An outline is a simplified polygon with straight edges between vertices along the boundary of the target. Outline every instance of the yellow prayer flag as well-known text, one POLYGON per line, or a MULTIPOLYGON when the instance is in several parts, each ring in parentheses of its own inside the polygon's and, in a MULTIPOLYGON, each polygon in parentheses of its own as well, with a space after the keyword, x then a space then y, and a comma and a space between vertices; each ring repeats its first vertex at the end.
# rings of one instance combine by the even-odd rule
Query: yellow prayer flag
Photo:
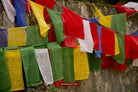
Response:
POLYGON ((9 28, 8 31, 8 47, 18 46, 22 46, 26 45, 26 30, 25 32, 26 27, 20 27, 16 28, 9 28))
POLYGON ((7 63, 10 76, 11 83, 11 87, 12 91, 24 90, 25 89, 24 86, 23 77, 22 66, 21 57, 20 50, 5 50, 5 54, 7 63))
POLYGON ((80 46, 77 47, 79 48, 74 49, 74 68, 75 76, 75 80, 79 80, 88 79, 89 73, 89 67, 88 62, 87 53, 83 52, 80 52, 80 46))
POLYGON ((47 33, 47 32, 50 28, 47 24, 44 19, 43 13, 44 9, 44 6, 43 6, 32 1, 29 1, 30 4, 33 11, 34 15, 36 18, 38 22, 40 30, 40 35, 43 37, 45 37, 47 33))
POLYGON ((116 34, 115 35, 115 55, 121 54, 120 53, 118 40, 116 34))
POLYGON ((106 16, 103 15, 96 7, 92 2, 93 7, 94 5, 95 11, 95 17, 101 17, 99 19, 99 23, 104 26, 108 28, 111 28, 111 21, 112 15, 106 16))

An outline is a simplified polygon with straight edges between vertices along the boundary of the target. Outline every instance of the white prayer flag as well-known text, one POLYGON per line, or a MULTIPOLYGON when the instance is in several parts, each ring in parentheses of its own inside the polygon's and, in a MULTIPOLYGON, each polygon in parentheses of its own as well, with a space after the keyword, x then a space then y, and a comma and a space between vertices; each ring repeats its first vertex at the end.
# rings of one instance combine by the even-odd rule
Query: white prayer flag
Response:
POLYGON ((51 84, 53 84, 53 77, 52 70, 51 66, 50 59, 48 51, 48 49, 35 49, 35 51, 36 55, 39 68, 45 83, 48 85, 51 84))
POLYGON ((16 16, 16 12, 13 6, 10 1, 11 0, 1 0, 6 13, 9 19, 13 24, 15 20, 14 17, 16 16))
POLYGON ((83 39, 78 39, 80 46, 80 51, 83 52, 93 53, 94 44, 92 34, 91 36, 91 31, 89 21, 85 20, 83 20, 84 32, 85 37, 83 41, 83 39))

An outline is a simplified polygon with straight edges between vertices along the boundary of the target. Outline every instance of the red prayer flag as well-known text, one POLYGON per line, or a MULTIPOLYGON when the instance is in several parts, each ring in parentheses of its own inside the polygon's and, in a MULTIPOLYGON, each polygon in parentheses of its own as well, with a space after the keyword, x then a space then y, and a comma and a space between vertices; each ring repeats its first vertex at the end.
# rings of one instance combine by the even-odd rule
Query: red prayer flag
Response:
POLYGON ((94 49, 99 50, 99 40, 97 28, 97 24, 91 23, 90 22, 91 34, 93 38, 94 44, 94 49))
POLYGON ((66 24, 68 35, 72 36, 77 38, 84 39, 84 31, 82 19, 81 17, 72 11, 64 7, 62 7, 64 12, 64 18, 66 22, 66 24))
POLYGON ((101 67, 103 69, 115 68, 115 63, 116 61, 111 57, 113 56, 109 56, 101 55, 101 64, 102 62, 101 67))
POLYGON ((61 15, 63 22, 64 33, 66 36, 65 40, 64 38, 64 43, 62 43, 62 46, 66 47, 77 48, 78 47, 76 38, 74 37, 69 36, 67 32, 66 23, 65 19, 62 13, 61 15))
POLYGON ((55 7, 56 2, 53 0, 35 0, 35 2, 39 4, 47 7, 48 8, 53 9, 54 5, 55 7))
POLYGON ((120 3, 115 6, 115 7, 119 14, 120 13, 127 13, 127 17, 133 14, 133 13, 137 13, 138 11, 137 11, 133 9, 131 9, 127 7, 120 3))
POLYGON ((52 22, 51 25, 50 23, 51 27, 48 35, 49 41, 50 42, 56 42, 56 40, 54 28, 52 22))
POLYGON ((115 65, 115 66, 116 71, 123 71, 127 69, 126 61, 125 59, 124 64, 120 64, 116 62, 115 65))
POLYGON ((114 56, 115 54, 115 32, 113 30, 102 27, 101 30, 101 37, 100 38, 101 42, 102 52, 101 53, 110 55, 114 56))
POLYGON ((44 8, 44 12, 43 13, 44 19, 48 25, 50 22, 50 17, 48 13, 46 8, 44 8))
POLYGON ((138 59, 138 37, 134 36, 130 36, 130 55, 132 60, 138 59))
MULTIPOLYGON (((26 11, 27 13, 31 13, 31 7, 29 1, 29 0, 26 0, 26 11)), ((30 0, 31 1, 33 0, 30 0)))
POLYGON ((130 39, 129 35, 125 35, 125 57, 126 59, 130 59, 130 39))

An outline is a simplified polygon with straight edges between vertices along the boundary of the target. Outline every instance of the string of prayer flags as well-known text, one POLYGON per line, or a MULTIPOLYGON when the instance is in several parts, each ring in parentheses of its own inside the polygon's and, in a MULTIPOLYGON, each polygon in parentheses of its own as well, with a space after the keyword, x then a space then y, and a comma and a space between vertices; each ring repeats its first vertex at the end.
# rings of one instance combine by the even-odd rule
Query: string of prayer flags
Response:
POLYGON ((118 32, 125 34, 126 34, 126 14, 125 13, 123 14, 117 14, 112 16, 111 25, 111 29, 118 32))
POLYGON ((34 25, 32 26, 28 26, 26 29, 27 40, 26 41, 26 45, 32 45, 44 43, 46 42, 46 37, 48 36, 44 37, 41 37, 40 33, 39 32, 39 26, 38 25, 34 25))
POLYGON ((47 47, 49 48, 50 57, 52 68, 54 82, 64 79, 64 75, 63 70, 64 70, 63 66, 64 68, 63 64, 62 53, 62 48, 55 42, 51 43, 48 43, 47 47))
POLYGON ((126 14, 127 17, 135 13, 138 13, 138 11, 135 10, 127 7, 120 3, 116 5, 115 6, 115 7, 118 13, 126 13, 127 15, 126 14))
POLYGON ((21 54, 19 49, 13 50, 8 50, 8 48, 5 48, 5 54, 7 62, 9 72, 10 76, 11 84, 11 90, 13 91, 24 90, 25 88, 24 87, 23 74, 22 69, 22 65, 21 54))
POLYGON ((83 41, 83 39, 78 39, 80 46, 80 51, 83 52, 93 53, 93 49, 94 45, 93 38, 91 34, 91 31, 89 21, 85 20, 83 20, 84 32, 85 37, 83 41))
POLYGON ((80 46, 77 47, 79 48, 74 49, 74 68, 75 76, 75 80, 79 80, 88 79, 89 73, 89 67, 87 53, 83 52, 80 52, 80 46))
POLYGON ((77 38, 84 39, 84 31, 82 19, 81 17, 72 11, 64 7, 62 7, 64 12, 64 17, 66 22, 67 32, 68 30, 68 35, 72 36, 77 38))
POLYGON ((75 78, 74 75, 75 77, 74 72, 74 49, 73 48, 63 47, 62 50, 63 59, 64 69, 64 82, 75 82, 75 78))
POLYGON ((9 29, 0 29, 0 47, 7 47, 8 41, 8 34, 7 30, 9 29))
POLYGON ((47 85, 52 84, 53 84, 53 77, 52 70, 50 62, 50 57, 49 56, 48 49, 35 49, 36 56, 37 58, 37 62, 41 73, 44 81, 47 85))
POLYGON ((100 38, 101 42, 102 52, 101 53, 110 55, 114 56, 115 54, 115 32, 112 30, 102 27, 101 28, 101 37, 100 38), (109 38, 109 36, 110 36, 110 37, 109 38), (107 43, 108 43, 108 44, 107 45, 107 43))
POLYGON ((45 43, 40 44, 32 45, 35 49, 41 49, 45 48, 45 43))
POLYGON ((47 33, 47 32, 50 28, 45 21, 44 18, 43 14, 44 10, 44 6, 43 6, 32 1, 29 1, 30 4, 33 11, 34 15, 36 18, 38 22, 40 30, 40 35, 43 37, 45 37, 47 33), (38 12, 39 12, 39 13, 38 14, 38 12))
POLYGON ((61 16, 62 15, 58 12, 48 8, 46 8, 50 17, 51 21, 52 20, 54 27, 56 38, 57 43, 59 43, 65 39, 65 37, 63 31, 63 24, 61 16))
POLYGON ((1 0, 2 3, 5 11, 9 19, 13 24, 15 20, 14 17, 16 16, 16 12, 10 1, 11 0, 1 0))
POLYGON ((24 72, 25 72, 26 83, 27 87, 35 86, 41 84, 39 83, 43 81, 42 78, 41 74, 39 70, 39 67, 38 66, 36 57, 34 48, 32 47, 28 47, 20 49, 22 59, 24 72))
POLYGON ((99 50, 96 50, 96 56, 100 58, 101 56, 102 49, 101 44, 101 39, 100 41, 101 37, 101 26, 99 25, 97 25, 98 36, 99 40, 99 50))
POLYGON ((124 64, 125 58, 125 51, 124 44, 125 46, 124 39, 125 41, 124 36, 124 34, 116 33, 118 39, 119 45, 120 54, 117 55, 112 58, 114 59, 120 64, 124 64))
POLYGON ((26 27, 18 27, 16 28, 9 28, 8 31, 8 47, 19 46, 25 46, 26 44, 26 38, 27 40, 26 34, 26 30, 25 32, 26 27))
POLYGON ((26 25, 26 4, 25 0, 14 0, 14 4, 16 12, 17 24, 18 27, 25 27, 26 25))
POLYGON ((112 16, 110 15, 111 16, 106 16, 106 17, 100 12, 96 6, 92 3, 93 7, 94 5, 95 13, 95 17, 101 17, 99 19, 99 23, 104 26, 108 28, 111 28, 111 20, 112 16))
POLYGON ((10 92, 11 90, 11 86, 10 77, 8 69, 8 66, 6 60, 5 54, 3 49, 1 47, 0 50, 0 74, 1 72, 0 77, 0 92, 10 92))
POLYGON ((89 64, 89 70, 92 71, 100 71, 101 69, 101 59, 97 57, 96 57, 95 53, 91 54, 92 53, 87 53, 89 64))
POLYGON ((93 23, 90 23, 91 30, 91 34, 93 38, 94 44, 94 49, 99 50, 99 37, 98 32, 97 25, 93 23))

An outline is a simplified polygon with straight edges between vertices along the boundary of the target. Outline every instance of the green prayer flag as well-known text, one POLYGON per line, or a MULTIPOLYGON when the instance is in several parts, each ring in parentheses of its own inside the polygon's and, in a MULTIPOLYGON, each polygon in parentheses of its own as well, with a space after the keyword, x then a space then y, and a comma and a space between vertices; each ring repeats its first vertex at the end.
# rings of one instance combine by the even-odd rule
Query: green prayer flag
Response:
POLYGON ((124 34, 116 33, 119 45, 120 54, 117 55, 112 58, 114 59, 120 64, 124 64, 125 58, 125 54, 124 41, 124 34))
POLYGON ((63 65, 62 52, 62 48, 55 42, 51 43, 49 43, 48 46, 50 54, 50 57, 52 69, 54 82, 57 81, 58 81, 64 78, 63 71, 63 65))
POLYGON ((1 47, 0 50, 0 92, 11 92, 11 86, 10 77, 7 64, 5 54, 3 49, 1 47))
POLYGON ((63 61, 64 69, 64 82, 75 82, 74 68, 74 49, 73 48, 63 47, 62 50, 63 61))
POLYGON ((41 76, 37 62, 37 61, 34 48, 32 47, 28 47, 20 49, 21 53, 22 60, 23 62, 23 66, 25 74, 26 81, 27 85, 27 87, 30 87, 35 85, 39 85, 42 80, 42 76, 41 76))
POLYGON ((126 13, 122 13, 124 14, 117 14, 112 16, 111 25, 111 29, 115 31, 120 32, 124 34, 126 33, 126 13))
POLYGON ((46 43, 47 37, 48 36, 44 37, 41 37, 39 27, 38 25, 32 25, 34 26, 29 26, 26 28, 26 32, 27 36, 26 45, 33 45, 37 44, 46 43))
POLYGON ((87 53, 89 65, 89 70, 92 71, 100 71, 101 69, 101 59, 97 57, 96 56, 95 54, 87 53))
POLYGON ((65 37, 63 31, 63 24, 61 16, 61 13, 58 12, 48 8, 46 8, 50 17, 50 19, 51 19, 54 26, 54 27, 56 38, 57 43, 59 43, 65 39, 65 37))

